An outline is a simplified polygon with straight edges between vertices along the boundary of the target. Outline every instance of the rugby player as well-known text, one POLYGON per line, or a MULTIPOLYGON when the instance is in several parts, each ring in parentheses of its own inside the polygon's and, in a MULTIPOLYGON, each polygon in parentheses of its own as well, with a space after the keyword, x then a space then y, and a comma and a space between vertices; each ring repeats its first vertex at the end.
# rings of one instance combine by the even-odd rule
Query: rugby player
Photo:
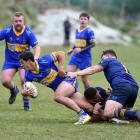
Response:
MULTIPOLYGON (((68 50, 67 53, 67 54, 71 54, 73 51, 73 54, 67 66, 67 72, 73 72, 77 70, 78 69, 82 70, 90 66, 91 66, 92 62, 92 57, 91 48, 95 46, 95 39, 94 32, 89 25, 89 18, 90 18, 88 14, 86 13, 81 13, 79 17, 80 26, 79 29, 76 30, 76 33, 75 38, 76 38, 75 42, 76 42, 73 48, 68 50)), ((88 76, 86 75, 85 75, 81 76, 81 78, 85 89, 89 87, 90 85, 90 81, 89 83, 88 76)))
MULTIPOLYGON (((45 55, 37 60, 34 59, 34 55, 30 52, 24 52, 19 55, 19 58, 21 63, 26 71, 25 78, 25 82, 28 81, 32 82, 33 81, 37 82, 46 86, 54 90, 54 100, 59 103, 62 104, 76 112, 79 116, 79 120, 75 123, 76 125, 80 124, 84 124, 88 122, 90 120, 90 116, 83 110, 85 110, 88 112, 92 112, 93 110, 93 106, 85 100, 84 99, 81 94, 77 92, 78 84, 76 78, 73 78, 65 77, 65 73, 63 71, 65 56, 64 52, 60 51, 56 52, 54 52, 51 54, 45 55), (55 62, 58 62, 58 68, 55 64, 55 62)), ((23 96, 29 96, 32 94, 32 90, 27 90, 23 88, 22 92, 23 96)))
POLYGON ((111 50, 106 50, 102 52, 101 59, 102 59, 100 63, 94 66, 92 66, 81 71, 75 72, 71 72, 67 73, 67 76, 69 76, 72 78, 79 76, 88 75, 89 75, 103 71, 107 80, 109 83, 112 89, 111 95, 110 95, 105 104, 104 113, 103 111, 105 117, 109 119, 112 118, 119 118, 133 120, 138 120, 136 121, 140 122, 140 110, 129 110, 134 106, 138 93, 139 87, 137 83, 130 73, 128 69, 117 59, 117 56, 114 50, 110 49, 111 50))
MULTIPOLYGON (((20 53, 24 52, 25 51, 30 50, 30 47, 33 47, 35 57, 37 60, 40 54, 40 47, 38 46, 38 42, 34 34, 30 28, 25 25, 25 19, 23 13, 19 12, 17 12, 13 15, 12 20, 12 24, 9 26, 5 28, 0 31, 0 41, 4 39, 6 43, 5 48, 5 60, 2 69, 2 74, 1 78, 2 84, 3 86, 9 89, 11 94, 9 98, 9 104, 13 104, 19 91, 18 87, 14 83, 12 80, 16 73, 17 72, 18 72, 21 85, 22 86, 24 81, 24 77, 25 71, 21 65, 21 64, 18 57, 20 53)), ((30 110, 29 103, 29 99, 25 97, 23 98, 24 106, 24 110, 30 110)))

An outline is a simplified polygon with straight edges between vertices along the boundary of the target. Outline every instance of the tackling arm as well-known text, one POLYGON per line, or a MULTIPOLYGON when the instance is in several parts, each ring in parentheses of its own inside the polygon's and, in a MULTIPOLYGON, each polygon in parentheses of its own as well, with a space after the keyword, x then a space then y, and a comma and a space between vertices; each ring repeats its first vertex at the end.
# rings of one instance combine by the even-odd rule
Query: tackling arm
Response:
POLYGON ((103 71, 103 67, 100 65, 94 65, 96 66, 92 66, 80 71, 76 72, 69 72, 68 71, 67 76, 73 78, 79 76, 89 75, 103 71))
POLYGON ((103 67, 99 65, 94 65, 96 66, 92 66, 85 69, 77 72, 77 74, 76 72, 77 76, 90 75, 96 73, 97 73, 103 70, 103 67))

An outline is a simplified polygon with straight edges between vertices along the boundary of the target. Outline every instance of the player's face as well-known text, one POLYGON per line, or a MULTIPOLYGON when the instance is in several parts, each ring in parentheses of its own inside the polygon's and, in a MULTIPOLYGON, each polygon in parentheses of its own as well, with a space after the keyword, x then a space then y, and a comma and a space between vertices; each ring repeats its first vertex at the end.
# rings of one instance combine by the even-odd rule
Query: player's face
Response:
POLYGON ((80 17, 79 22, 80 20, 80 28, 86 28, 84 27, 88 26, 89 22, 89 19, 86 17, 80 17))
POLYGON ((24 17, 22 16, 16 17, 18 16, 14 16, 13 19, 13 24, 15 28, 15 29, 17 32, 21 32, 22 28, 23 30, 24 22, 24 17))
POLYGON ((22 65, 25 70, 33 70, 33 68, 31 64, 31 61, 30 60, 26 61, 22 59, 20 61, 22 65))
POLYGON ((98 92, 97 92, 93 99, 88 100, 90 99, 87 100, 92 104, 95 104, 100 101, 101 98, 98 92))

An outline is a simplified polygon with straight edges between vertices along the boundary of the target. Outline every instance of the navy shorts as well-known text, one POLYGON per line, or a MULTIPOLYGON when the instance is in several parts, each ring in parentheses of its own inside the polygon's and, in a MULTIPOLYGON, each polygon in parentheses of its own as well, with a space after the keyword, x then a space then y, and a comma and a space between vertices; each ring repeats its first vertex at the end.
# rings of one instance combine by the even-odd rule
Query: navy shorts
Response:
POLYGON ((78 90, 78 82, 76 78, 71 78, 67 77, 62 79, 63 78, 58 77, 54 80, 57 82, 53 82, 55 83, 49 85, 48 87, 49 87, 55 91, 61 82, 63 82, 63 81, 70 84, 74 87, 76 93, 78 90))
POLYGON ((124 107, 131 108, 134 106, 138 93, 139 88, 136 86, 134 86, 128 83, 121 83, 116 85, 115 85, 112 90, 112 92, 108 99, 108 100, 112 100, 118 102, 124 106, 124 107))
POLYGON ((3 65, 2 70, 9 69, 14 69, 23 68, 20 62, 11 62, 5 61, 3 65))
POLYGON ((68 64, 69 65, 73 65, 77 66, 80 70, 82 70, 86 68, 91 66, 91 58, 86 58, 88 59, 84 58, 84 59, 73 55, 70 60, 68 64))

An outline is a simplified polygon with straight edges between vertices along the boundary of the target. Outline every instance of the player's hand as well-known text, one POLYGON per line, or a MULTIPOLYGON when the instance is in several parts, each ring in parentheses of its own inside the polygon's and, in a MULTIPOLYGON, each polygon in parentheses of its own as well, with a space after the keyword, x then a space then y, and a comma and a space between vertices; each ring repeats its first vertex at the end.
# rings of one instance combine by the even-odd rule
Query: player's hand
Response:
POLYGON ((94 107, 93 113, 96 114, 100 114, 100 111, 101 107, 100 103, 96 103, 94 107))
POLYGON ((58 70, 58 75, 61 77, 65 77, 66 75, 66 73, 64 71, 60 70, 58 70))
POLYGON ((79 53, 83 50, 82 49, 78 47, 74 49, 74 53, 78 54, 79 53))
POLYGON ((112 90, 111 88, 107 88, 106 90, 106 94, 109 95, 111 94, 112 90))
POLYGON ((34 89, 30 88, 32 89, 22 89, 22 90, 21 92, 22 96, 27 97, 28 96, 32 96, 34 92, 34 89))
POLYGON ((69 49, 67 52, 67 55, 70 55, 73 51, 73 49, 69 49))
POLYGON ((77 76, 77 72, 67 72, 66 76, 72 78, 78 77, 77 76))

